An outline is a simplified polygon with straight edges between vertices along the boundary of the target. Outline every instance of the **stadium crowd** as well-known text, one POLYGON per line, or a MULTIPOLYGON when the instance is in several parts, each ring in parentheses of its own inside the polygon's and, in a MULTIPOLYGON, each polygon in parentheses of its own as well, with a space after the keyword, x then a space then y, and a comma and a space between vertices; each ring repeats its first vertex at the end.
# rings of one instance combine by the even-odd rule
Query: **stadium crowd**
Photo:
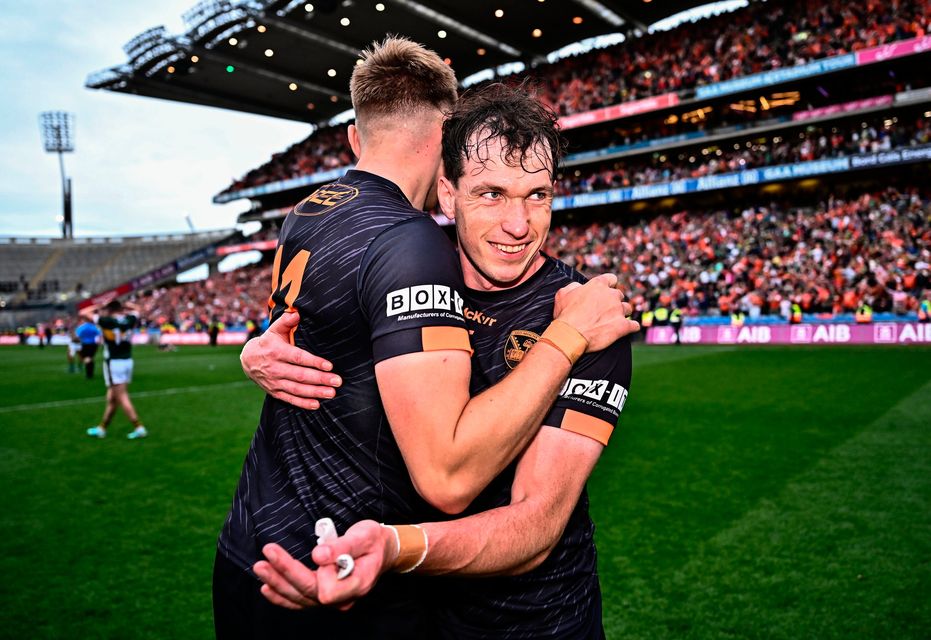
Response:
POLYGON ((728 147, 730 143, 666 155, 658 152, 646 157, 642 156, 633 161, 622 160, 592 165, 560 173, 557 178, 556 193, 562 195, 699 177, 760 167, 889 150, 907 146, 931 143, 931 118, 919 117, 912 123, 902 124, 890 119, 883 123, 883 118, 870 122, 854 122, 844 128, 811 126, 795 134, 768 136, 728 147))
MULTIPOLYGON (((540 97, 562 116, 618 103, 717 82, 744 75, 803 64, 818 59, 896 41, 925 35, 931 22, 931 5, 923 0, 868 0, 861 2, 793 0, 785 3, 755 2, 746 8, 695 23, 686 23, 670 31, 652 34, 617 45, 538 66, 512 78, 515 82, 530 74, 537 80, 540 97)), ((345 166, 352 162, 344 127, 322 128, 234 182, 225 193, 345 166)))
POLYGON ((741 76, 803 64, 822 58, 839 55, 891 42, 925 35, 931 22, 931 5, 922 0, 868 0, 864 2, 793 0, 789 2, 757 2, 744 9, 641 38, 632 39, 614 47, 594 51, 534 69, 532 73, 542 81, 543 96, 560 116, 587 111, 609 105, 719 82, 741 76))
POLYGON ((849 201, 833 197, 813 210, 779 204, 751 207, 738 212, 721 211, 706 213, 681 212, 628 226, 613 222, 582 227, 558 226, 551 232, 546 251, 586 273, 617 272, 623 288, 640 309, 672 305, 691 315, 727 315, 739 309, 753 318, 763 314, 787 317, 792 303, 798 303, 805 313, 852 313, 865 301, 877 312, 908 313, 931 293, 931 199, 916 189, 903 193, 891 188, 883 192, 867 193, 849 201))
MULTIPOLYGON (((788 316, 790 305, 796 302, 805 313, 850 314, 866 301, 877 312, 909 313, 931 294, 931 196, 914 189, 903 193, 892 188, 846 200, 835 197, 813 209, 779 204, 746 208, 742 211, 686 212, 660 216, 633 224, 610 222, 579 226, 555 225, 544 250, 590 276, 608 271, 619 275, 623 289, 640 309, 652 308, 661 303, 682 309, 687 316, 726 315, 740 309, 752 318, 762 315, 788 316)), ((158 288, 135 297, 145 327, 167 331, 205 331, 213 322, 228 328, 253 327, 265 318, 272 268, 267 263, 215 274, 206 280, 158 288)))
POLYGON ((332 127, 318 130, 303 140, 293 145, 284 151, 273 155, 270 161, 250 171, 240 179, 234 181, 223 193, 226 193, 301 176, 312 174, 349 165, 352 160, 345 127, 332 127))
POLYGON ((271 278, 271 265, 246 267, 226 272, 220 272, 200 281, 161 287, 135 296, 133 300, 140 309, 141 324, 148 328, 171 332, 206 331, 212 323, 225 327, 249 327, 260 324, 267 315, 267 307, 271 278))

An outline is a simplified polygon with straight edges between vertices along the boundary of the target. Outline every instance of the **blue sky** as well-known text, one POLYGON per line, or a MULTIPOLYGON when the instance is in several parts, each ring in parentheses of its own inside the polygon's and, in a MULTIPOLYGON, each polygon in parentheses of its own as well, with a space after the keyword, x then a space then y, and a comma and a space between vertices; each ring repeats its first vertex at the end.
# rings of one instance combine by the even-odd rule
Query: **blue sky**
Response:
POLYGON ((87 74, 126 61, 121 45, 143 30, 163 23, 173 33, 182 32, 181 14, 195 4, 195 0, 163 0, 154 3, 135 0, 35 0, 28 2, 0 0, 0 88, 0 236, 57 236, 61 233, 55 218, 62 212, 58 157, 43 150, 37 114, 53 109, 74 112, 76 153, 65 155, 66 169, 73 180, 75 235, 124 235, 188 230, 184 215, 190 215, 197 230, 233 227, 237 214, 248 207, 246 201, 214 206, 210 199, 233 180, 309 133, 307 124, 83 88, 87 74))

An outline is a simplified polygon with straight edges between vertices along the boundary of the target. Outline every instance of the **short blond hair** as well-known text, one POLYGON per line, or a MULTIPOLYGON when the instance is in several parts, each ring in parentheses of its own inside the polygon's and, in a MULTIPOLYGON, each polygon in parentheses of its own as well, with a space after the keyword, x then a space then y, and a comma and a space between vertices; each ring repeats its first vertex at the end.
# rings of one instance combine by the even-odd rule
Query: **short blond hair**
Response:
POLYGON ((380 43, 376 42, 362 53, 362 63, 355 66, 350 82, 350 92, 358 126, 363 126, 367 120, 385 117, 412 115, 430 109, 448 110, 454 106, 457 99, 457 84, 454 72, 436 53, 404 37, 389 37, 380 43))

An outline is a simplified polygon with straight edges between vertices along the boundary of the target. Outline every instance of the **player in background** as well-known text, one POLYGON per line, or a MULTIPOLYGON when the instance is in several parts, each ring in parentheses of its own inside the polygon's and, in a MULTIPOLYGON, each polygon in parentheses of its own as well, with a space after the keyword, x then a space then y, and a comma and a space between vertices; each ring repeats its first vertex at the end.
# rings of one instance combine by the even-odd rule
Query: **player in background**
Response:
POLYGON ((79 338, 76 333, 76 326, 69 329, 69 341, 67 351, 68 373, 75 373, 77 370, 77 364, 80 358, 81 343, 79 338))
MULTIPOLYGON (((368 591, 380 574, 402 566, 420 573, 486 577, 480 581, 455 578, 426 583, 439 623, 438 638, 604 638, 593 532, 584 485, 612 432, 627 398, 631 377, 631 344, 626 336, 603 351, 583 356, 573 365, 569 381, 543 421, 544 426, 515 465, 508 466, 468 509, 466 518, 411 527, 385 527, 372 520, 354 525, 340 540, 316 546, 312 559, 322 567, 315 573, 274 544, 265 549, 271 562, 260 562, 254 570, 268 584, 262 591, 272 602, 294 609, 322 602, 344 606, 368 591), (337 581, 334 559, 344 552, 356 558, 354 573, 337 581)), ((473 347, 473 394, 502 379, 545 341, 542 333, 552 313, 555 292, 567 283, 585 281, 581 274, 541 252, 550 224, 554 174, 561 146, 553 115, 522 90, 494 84, 464 97, 444 125, 443 156, 447 176, 440 178, 439 197, 445 215, 456 219, 473 347)))
POLYGON ((123 311, 135 311, 135 308, 115 300, 105 306, 106 315, 99 316, 97 323, 102 331, 104 343, 104 357, 103 366, 104 378, 107 389, 105 410, 100 424, 87 429, 87 435, 98 438, 106 437, 108 427, 118 407, 122 409, 135 428, 126 436, 130 439, 137 439, 147 437, 148 433, 141 421, 129 397, 128 386, 132 379, 133 368, 132 349, 132 332, 139 322, 137 316, 123 311))
POLYGON ((273 275, 274 316, 296 309, 299 321, 293 333, 294 345, 334 361, 343 375, 342 392, 319 411, 308 411, 270 397, 266 401, 229 516, 220 537, 214 576, 214 609, 218 637, 308 637, 312 634, 367 638, 420 638, 419 620, 424 604, 412 576, 389 576, 348 615, 320 607, 295 613, 269 604, 258 591, 261 584, 251 572, 265 544, 278 541, 290 554, 309 558, 317 519, 331 516, 340 530, 367 517, 388 522, 417 522, 423 512, 460 511, 528 445, 576 358, 612 344, 619 336, 637 328, 623 318, 629 310, 609 277, 561 290, 540 346, 527 355, 521 369, 477 396, 470 398, 471 348, 462 309, 462 276, 455 251, 441 230, 422 210, 434 201, 444 116, 456 101, 456 82, 451 70, 436 54, 403 39, 391 39, 365 53, 350 82, 357 123, 349 127, 349 141, 359 161, 341 180, 322 187, 295 207, 283 224, 273 275))
POLYGON ((83 318, 83 322, 75 328, 74 334, 78 339, 80 343, 80 356, 84 366, 86 378, 91 380, 94 376, 95 358, 101 334, 100 330, 94 322, 87 318, 83 318))

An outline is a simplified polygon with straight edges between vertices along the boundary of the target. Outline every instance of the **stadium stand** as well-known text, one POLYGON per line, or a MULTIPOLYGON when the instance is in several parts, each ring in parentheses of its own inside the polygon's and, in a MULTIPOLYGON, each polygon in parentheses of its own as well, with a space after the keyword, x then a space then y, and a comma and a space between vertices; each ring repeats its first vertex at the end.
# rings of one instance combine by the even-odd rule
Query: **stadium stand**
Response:
POLYGON ((230 230, 203 233, 129 237, 93 237, 70 240, 41 238, 0 238, 0 300, 6 308, 22 303, 42 303, 71 301, 115 286, 170 263, 178 258, 225 240, 233 236, 230 230))
MULTIPOLYGON (((793 302, 809 317, 847 318, 862 302, 869 302, 878 314, 910 318, 929 287, 931 201, 923 185, 928 159, 895 175, 878 167, 858 175, 851 164, 823 167, 817 161, 875 155, 931 144, 928 81, 917 58, 892 66, 864 67, 858 83, 827 65, 812 82, 771 80, 706 101, 698 90, 756 74, 791 69, 927 35, 931 7, 918 0, 867 0, 857 3, 792 1, 750 3, 747 8, 548 63, 539 63, 505 80, 518 83, 529 76, 540 96, 564 118, 661 95, 676 98, 624 116, 564 122, 571 152, 559 177, 549 252, 589 274, 615 270, 642 312, 662 303, 680 307, 693 323, 743 310, 751 321, 785 322, 793 302), (666 191, 634 192, 633 187, 670 184, 723 175, 761 183, 767 180, 747 171, 776 166, 788 168, 778 189, 710 194, 718 186, 677 184, 666 191), (798 166, 800 176, 833 176, 831 180, 809 180, 804 194, 793 180, 798 166), (583 198, 601 191, 605 198, 583 198)), ((239 218, 261 220, 263 229, 249 239, 274 240, 279 220, 314 184, 332 179, 351 165, 343 126, 321 128, 231 184, 216 201, 253 197, 253 209, 239 218)), ((271 253, 260 264, 195 283, 159 288, 137 296, 151 327, 196 332, 215 320, 236 328, 263 316, 271 253)))
POLYGON ((246 267, 223 273, 217 273, 202 281, 156 288, 136 296, 134 300, 140 307, 141 317, 147 327, 169 332, 203 331, 213 322, 218 322, 228 329, 244 329, 250 321, 258 325, 267 314, 267 302, 271 278, 271 264, 246 267))
POLYGON ((739 309, 754 319, 764 314, 788 319, 789 304, 797 302, 805 313, 852 314, 862 302, 868 301, 876 312, 891 312, 902 315, 914 311, 931 284, 931 198, 915 189, 905 192, 890 189, 875 193, 865 193, 847 200, 834 198, 810 208, 781 203, 729 211, 684 211, 631 225, 614 222, 577 226, 560 225, 552 231, 547 247, 548 252, 589 275, 607 272, 618 273, 623 287, 639 308, 654 308, 662 300, 692 315, 727 315, 739 309))
MULTIPOLYGON (((889 189, 842 199, 834 197, 818 205, 804 208, 784 202, 735 210, 683 211, 631 223, 609 222, 577 225, 555 224, 545 251, 589 275, 610 272, 619 274, 621 284, 639 311, 654 307, 662 300, 684 310, 692 320, 704 316, 725 316, 740 309, 752 319, 787 320, 790 303, 798 303, 805 314, 850 315, 866 300, 878 312, 913 316, 921 299, 931 294, 931 195, 914 188, 906 192, 889 189)), ((203 281, 155 289, 134 299, 142 307, 147 326, 175 331, 202 331, 212 321, 220 321, 229 329, 243 329, 250 320, 257 323, 265 316, 272 267, 268 263, 214 275, 203 281)))
MULTIPOLYGON (((830 2, 814 3, 796 0, 784 3, 753 3, 745 9, 694 23, 686 23, 673 30, 631 39, 615 46, 537 66, 530 71, 508 78, 516 83, 532 75, 542 98, 562 117, 661 94, 677 92, 756 73, 806 64, 813 61, 927 34, 931 18, 931 7, 919 0, 873 0, 863 3, 830 2)), ((342 131, 324 127, 235 182, 219 195, 225 195, 246 188, 308 175, 349 163, 342 131)), ((645 134, 655 137, 663 133, 654 129, 645 134)))
POLYGON ((247 188, 304 175, 308 175, 348 165, 352 160, 344 127, 321 129, 302 141, 293 145, 283 152, 274 155, 269 162, 249 172, 242 178, 233 182, 223 193, 229 193, 247 188))
MULTIPOLYGON (((751 2, 743 9, 653 33, 627 31, 623 43, 547 63, 537 56, 523 72, 503 78, 510 83, 530 77, 541 98, 560 114, 571 149, 558 180, 549 252, 590 274, 615 270, 642 312, 659 304, 679 306, 694 323, 743 310, 752 322, 784 322, 791 304, 798 303, 808 318, 846 319, 864 301, 891 318, 913 318, 918 303, 929 296, 931 197, 925 186, 931 177, 931 82, 926 73, 931 5, 921 0, 860 0, 856 2, 792 0, 785 2, 751 2)), ((335 178, 352 165, 344 126, 326 126, 321 119, 314 133, 228 185, 215 199, 217 203, 248 197, 252 206, 238 220, 260 220, 262 228, 241 245, 226 245, 223 254, 256 248, 264 253, 260 264, 213 275, 204 281, 177 285, 146 284, 134 293, 150 329, 198 332, 216 321, 231 329, 254 324, 264 317, 273 242, 282 216, 315 185, 335 178)), ((71 254, 47 246, 42 254, 19 256, 0 272, 0 296, 40 297, 83 288, 100 292, 107 267, 125 247, 103 244, 110 257, 95 253, 97 281, 65 266, 83 261, 77 249, 71 254)), ((193 101, 215 99, 209 88, 193 101)), ((263 113, 247 102, 232 107, 263 113)), ((280 16, 301 12, 288 5, 280 16)), ((238 29, 255 29, 246 19, 238 29)))
POLYGON ((689 24, 644 38, 629 40, 615 47, 566 59, 544 68, 535 68, 535 74, 545 79, 543 96, 560 115, 568 115, 612 104, 694 87, 770 70, 796 66, 820 59, 926 34, 931 17, 927 3, 920 0, 872 0, 856 3, 834 0, 818 3, 796 0, 789 2, 752 3, 747 9, 689 24))
POLYGON ((810 126, 796 133, 766 136, 715 145, 679 149, 677 155, 655 152, 646 160, 600 163, 560 174, 557 179, 557 194, 566 195, 634 185, 639 185, 732 172, 751 168, 886 151, 931 143, 931 119, 921 116, 910 122, 899 123, 897 119, 880 116, 867 121, 834 126, 810 126))

